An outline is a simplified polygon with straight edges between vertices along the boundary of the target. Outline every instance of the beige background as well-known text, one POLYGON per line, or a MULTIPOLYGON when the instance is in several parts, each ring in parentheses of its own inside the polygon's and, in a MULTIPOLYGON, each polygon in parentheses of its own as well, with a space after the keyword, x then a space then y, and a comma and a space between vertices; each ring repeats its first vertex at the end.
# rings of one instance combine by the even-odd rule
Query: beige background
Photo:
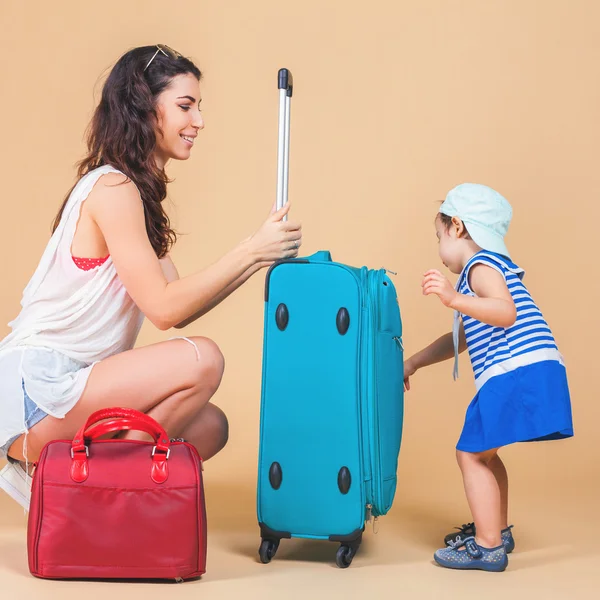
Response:
MULTIPOLYGON (((73 164, 83 155, 83 134, 99 94, 102 73, 131 46, 163 42, 194 58, 206 76, 202 85, 206 126, 189 162, 169 165, 172 220, 182 235, 172 254, 182 276, 212 262, 259 226, 275 198, 277 111, 276 72, 283 65, 294 72, 290 190, 294 218, 303 221, 306 253, 329 248, 337 261, 394 270, 409 354, 451 328, 452 314, 435 299, 420 296, 420 278, 426 268, 440 268, 433 224, 439 201, 452 186, 464 181, 483 182, 503 192, 515 209, 507 242, 516 261, 527 270, 526 283, 549 321, 568 364, 577 437, 569 441, 509 447, 504 453, 512 485, 512 516, 518 548, 505 575, 454 573, 431 566, 431 555, 450 526, 470 520, 453 451, 474 388, 467 356, 461 358, 461 379, 453 384, 449 362, 417 374, 407 399, 396 504, 346 572, 332 568, 335 545, 288 541, 268 568, 254 562, 258 541, 254 501, 259 415, 264 271, 204 319, 188 327, 185 333, 215 338, 227 358, 226 376, 215 401, 229 414, 232 435, 227 449, 206 466, 210 527, 208 573, 202 581, 168 589, 179 597, 261 597, 270 592, 285 597, 377 597, 399 593, 406 598, 530 596, 531 591, 550 597, 597 597, 599 471, 597 358, 600 296, 597 260, 600 178, 597 162, 600 42, 600 4, 592 0, 514 0, 230 1, 28 2, 5 0, 0 5, 2 228, 0 335, 8 333, 6 323, 18 313, 20 296, 48 240, 51 222, 74 176, 73 164)), ((84 590, 90 599, 110 594, 140 598, 160 591, 145 585, 74 584, 33 580, 27 572, 23 513, 5 495, 0 500, 0 596, 73 598, 84 590)), ((145 345, 171 336, 145 323, 137 344, 145 345)))

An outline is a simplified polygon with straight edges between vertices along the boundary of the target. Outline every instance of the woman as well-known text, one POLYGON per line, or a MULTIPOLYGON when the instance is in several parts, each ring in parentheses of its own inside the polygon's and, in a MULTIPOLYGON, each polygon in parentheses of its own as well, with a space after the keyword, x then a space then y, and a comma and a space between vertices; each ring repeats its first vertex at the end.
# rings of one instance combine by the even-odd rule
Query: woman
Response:
MULTIPOLYGON (((302 239, 300 224, 285 220, 289 205, 271 214, 261 227, 211 266, 181 279, 168 253, 176 239, 162 205, 168 181, 164 166, 170 159, 187 160, 204 122, 200 110, 200 70, 189 60, 165 45, 134 48, 119 59, 108 77, 88 132, 88 155, 79 163, 78 182, 67 196, 55 220, 53 234, 38 267, 24 291, 20 315, 10 323, 12 331, 0 344, 0 457, 10 459, 0 475, 0 486, 27 509, 29 502, 27 462, 36 460, 47 441, 72 437, 91 413, 104 407, 121 406, 137 409, 156 419, 172 437, 183 437, 194 445, 205 460, 216 454, 227 442, 227 421, 223 412, 210 402, 220 383, 224 367, 223 357, 216 343, 204 337, 179 338, 132 350, 145 315, 159 330, 184 327, 213 308, 261 268, 279 259, 297 256, 302 239)), ((137 439, 145 435, 128 431, 123 437, 137 439)))

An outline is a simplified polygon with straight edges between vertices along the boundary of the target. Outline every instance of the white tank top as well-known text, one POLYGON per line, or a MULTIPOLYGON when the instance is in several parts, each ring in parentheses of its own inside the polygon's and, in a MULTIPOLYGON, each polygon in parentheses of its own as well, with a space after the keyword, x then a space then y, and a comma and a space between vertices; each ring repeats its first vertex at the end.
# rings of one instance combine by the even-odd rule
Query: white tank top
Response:
POLYGON ((13 331, 0 343, 0 447, 12 438, 25 432, 23 384, 29 397, 48 414, 61 419, 71 409, 81 396, 91 369, 96 362, 133 347, 144 318, 119 279, 111 257, 99 266, 87 271, 78 268, 72 260, 71 247, 80 213, 81 206, 100 177, 109 172, 121 172, 107 164, 92 171, 81 178, 71 193, 58 226, 45 249, 37 269, 23 292, 21 313, 9 324, 13 331))

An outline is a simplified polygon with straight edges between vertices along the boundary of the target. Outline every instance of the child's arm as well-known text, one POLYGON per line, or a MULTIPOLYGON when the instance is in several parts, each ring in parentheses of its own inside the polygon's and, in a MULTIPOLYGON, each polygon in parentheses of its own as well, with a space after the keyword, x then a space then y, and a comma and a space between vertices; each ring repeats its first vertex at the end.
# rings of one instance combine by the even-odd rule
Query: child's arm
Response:
MULTIPOLYGON (((410 390, 410 378, 418 369, 450 359, 454 356, 454 350, 452 336, 452 331, 442 336, 425 348, 415 354, 405 361, 404 366, 404 381, 406 390, 410 390)), ((459 334, 459 353, 462 353, 466 348, 466 340, 463 327, 461 322, 459 334)))
POLYGON ((507 328, 514 324, 517 315, 515 305, 502 274, 493 268, 480 263, 473 266, 470 271, 469 283, 471 288, 478 296, 474 297, 458 293, 447 279, 438 270, 430 270, 425 274, 422 285, 424 295, 437 294, 443 304, 479 321, 493 326, 507 328))

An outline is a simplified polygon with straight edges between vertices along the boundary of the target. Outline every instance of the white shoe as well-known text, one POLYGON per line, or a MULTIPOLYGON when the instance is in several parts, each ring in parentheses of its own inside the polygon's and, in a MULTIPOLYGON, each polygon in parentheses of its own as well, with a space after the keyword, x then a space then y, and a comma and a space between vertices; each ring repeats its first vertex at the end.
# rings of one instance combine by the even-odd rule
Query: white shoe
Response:
POLYGON ((0 489, 2 489, 26 510, 29 510, 31 491, 30 492, 32 478, 28 475, 19 463, 9 462, 0 472, 0 489))

